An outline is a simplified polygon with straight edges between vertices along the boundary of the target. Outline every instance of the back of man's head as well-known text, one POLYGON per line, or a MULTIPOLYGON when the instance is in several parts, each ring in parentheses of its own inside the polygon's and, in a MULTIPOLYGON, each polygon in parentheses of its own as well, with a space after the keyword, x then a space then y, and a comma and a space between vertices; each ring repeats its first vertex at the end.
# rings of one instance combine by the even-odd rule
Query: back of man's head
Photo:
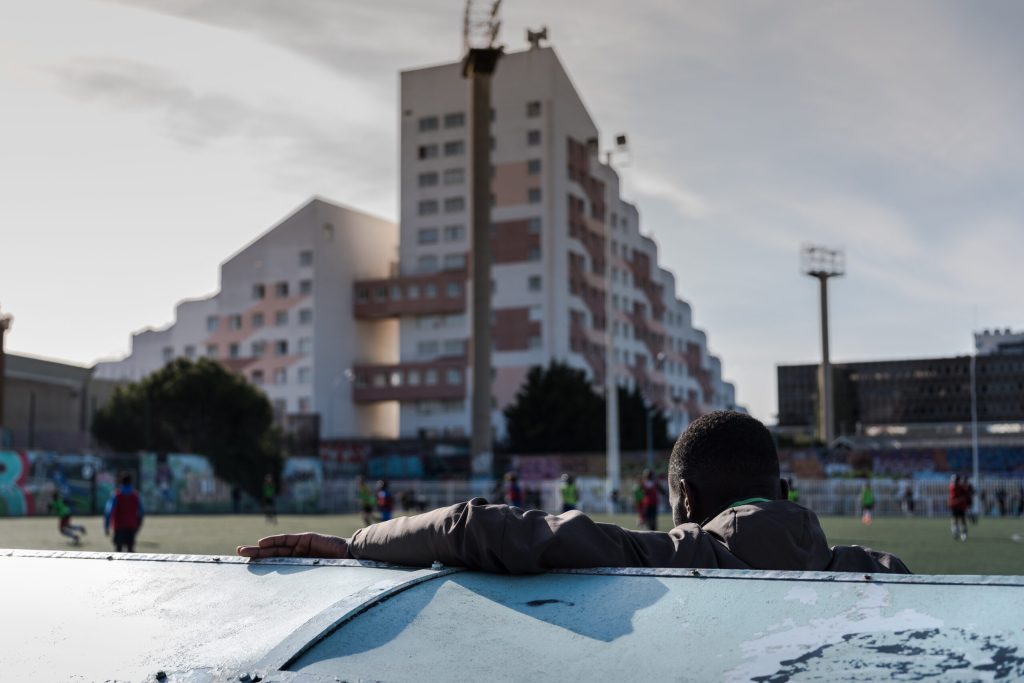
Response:
POLYGON ((697 482, 705 489, 712 489, 721 496, 738 495, 765 495, 764 488, 777 487, 780 474, 778 454, 771 434, 763 424, 749 415, 731 411, 716 411, 698 418, 679 437, 670 456, 669 471, 670 484, 677 485, 681 478, 697 482))

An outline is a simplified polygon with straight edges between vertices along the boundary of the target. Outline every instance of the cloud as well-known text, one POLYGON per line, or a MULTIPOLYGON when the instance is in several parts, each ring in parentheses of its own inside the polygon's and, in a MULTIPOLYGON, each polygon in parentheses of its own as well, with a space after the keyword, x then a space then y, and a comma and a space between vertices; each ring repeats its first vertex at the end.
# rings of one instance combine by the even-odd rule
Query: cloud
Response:
POLYGON ((663 200, 669 203, 678 214, 684 218, 697 219, 705 218, 712 212, 712 208, 705 199, 679 182, 662 175, 641 170, 635 170, 628 175, 633 188, 642 195, 663 200))

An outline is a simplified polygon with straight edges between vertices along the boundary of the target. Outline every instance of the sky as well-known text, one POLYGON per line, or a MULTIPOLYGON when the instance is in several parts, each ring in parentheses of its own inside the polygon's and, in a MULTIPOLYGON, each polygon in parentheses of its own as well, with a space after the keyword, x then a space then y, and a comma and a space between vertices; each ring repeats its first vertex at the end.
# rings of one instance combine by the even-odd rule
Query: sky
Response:
MULTIPOLYGON (((511 50, 525 48, 525 28, 544 26, 606 141, 621 131, 629 136, 630 154, 620 169, 625 196, 640 207, 642 228, 660 244, 662 264, 676 274, 678 294, 690 303, 741 403, 766 422, 776 419, 776 365, 819 360, 817 285, 799 272, 799 247, 808 241, 845 249, 848 275, 831 283, 833 360, 868 360, 970 353, 972 329, 1024 327, 1024 124, 1023 40, 1024 4, 1012 0, 875 2, 636 0, 506 0, 500 40, 511 50)), ((315 194, 392 219, 397 217, 398 70, 455 60, 461 49, 462 0, 8 0, 0 4, 0 309, 15 314, 8 350, 87 364, 127 353, 131 331, 171 323, 175 302, 217 291, 219 263, 315 194)))

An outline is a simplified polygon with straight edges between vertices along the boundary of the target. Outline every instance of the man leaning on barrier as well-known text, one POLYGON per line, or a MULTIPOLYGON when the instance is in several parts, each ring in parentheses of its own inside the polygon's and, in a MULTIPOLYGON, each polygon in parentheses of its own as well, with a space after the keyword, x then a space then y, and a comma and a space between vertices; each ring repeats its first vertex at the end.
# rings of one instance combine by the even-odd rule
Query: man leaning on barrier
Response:
POLYGON ((502 505, 490 505, 480 498, 423 514, 399 518, 360 529, 349 539, 314 533, 279 535, 260 539, 258 546, 238 546, 238 555, 251 558, 290 557, 352 558, 428 567, 433 561, 483 571, 518 574, 537 573, 552 569, 600 567, 669 567, 898 573, 911 573, 901 560, 893 555, 857 546, 829 546, 815 513, 788 500, 788 484, 780 478, 778 455, 770 433, 759 421, 742 413, 718 411, 698 419, 680 436, 671 454, 669 466, 670 499, 675 527, 667 533, 632 531, 613 524, 598 523, 576 510, 559 515, 502 505))

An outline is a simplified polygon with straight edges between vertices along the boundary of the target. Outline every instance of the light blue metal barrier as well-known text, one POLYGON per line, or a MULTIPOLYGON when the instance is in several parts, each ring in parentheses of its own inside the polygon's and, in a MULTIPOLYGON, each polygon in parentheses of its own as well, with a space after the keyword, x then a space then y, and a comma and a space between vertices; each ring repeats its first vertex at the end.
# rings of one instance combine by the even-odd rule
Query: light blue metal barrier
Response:
POLYGON ((1024 673, 1024 577, 874 576, 857 574, 703 570, 582 570, 521 578, 442 569, 417 570, 355 561, 277 560, 253 562, 227 557, 0 551, 0 578, 3 582, 0 680, 295 681, 579 681, 745 680, 768 681, 832 680, 1021 680, 1024 673))

